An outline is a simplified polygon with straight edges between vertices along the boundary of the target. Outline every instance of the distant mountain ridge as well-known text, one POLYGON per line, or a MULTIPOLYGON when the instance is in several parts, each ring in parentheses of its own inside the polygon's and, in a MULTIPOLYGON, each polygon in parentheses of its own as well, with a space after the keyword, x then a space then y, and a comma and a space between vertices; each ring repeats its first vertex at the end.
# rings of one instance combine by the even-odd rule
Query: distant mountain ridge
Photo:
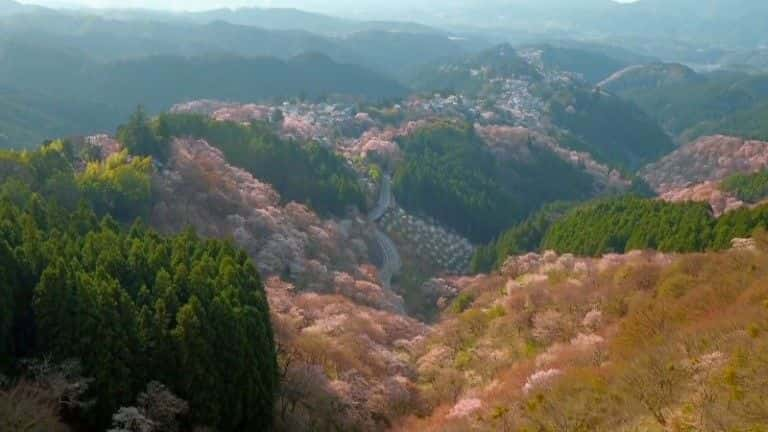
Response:
POLYGON ((680 64, 670 63, 654 63, 645 65, 633 65, 616 72, 598 84, 600 88, 613 92, 618 92, 641 89, 651 89, 673 84, 699 81, 705 79, 688 67, 680 64))
POLYGON ((335 37, 294 29, 281 28, 279 24, 264 28, 221 20, 191 20, 187 18, 174 19, 175 15, 137 15, 133 12, 117 13, 113 16, 73 12, 44 11, 46 12, 0 17, 0 38, 20 39, 52 47, 84 51, 92 58, 105 61, 151 55, 169 55, 198 56, 213 53, 228 53, 246 56, 273 56, 285 59, 307 52, 321 52, 339 62, 360 64, 372 69, 377 69, 401 79, 415 67, 440 58, 461 56, 473 50, 488 47, 483 40, 454 38, 445 33, 422 31, 389 31, 384 29, 385 25, 372 26, 368 29, 335 37))
POLYGON ((334 95, 342 95, 362 100, 375 100, 405 96, 408 90, 396 81, 357 65, 339 63, 322 54, 305 54, 284 60, 273 57, 246 57, 231 55, 216 55, 189 57, 168 55, 128 59, 104 63, 94 61, 79 51, 60 50, 20 41, 0 42, 0 88, 9 89, 8 95, 0 94, 0 106, 11 107, 0 111, 1 133, 6 135, 3 141, 15 147, 39 144, 40 132, 54 134, 48 138, 67 133, 89 133, 98 130, 110 130, 139 104, 154 112, 166 110, 176 103, 193 99, 214 98, 235 101, 252 101, 300 97, 315 98, 334 95), (64 123, 46 120, 47 114, 59 109, 66 113, 64 123), (66 106, 78 108, 67 113, 66 106))
POLYGON ((633 170, 673 149, 673 143, 657 123, 634 104, 599 90, 579 76, 589 73, 592 79, 622 66, 622 62, 608 61, 604 68, 597 68, 588 62, 572 61, 582 55, 582 51, 542 46, 515 48, 507 43, 457 61, 432 64, 424 68, 411 85, 416 89, 427 91, 446 91, 481 99, 501 106, 501 112, 517 117, 512 121, 536 129, 543 129, 554 135, 570 149, 589 152, 601 162, 633 170))
POLYGON ((324 35, 341 36, 363 31, 378 31, 443 34, 443 31, 424 25, 411 22, 379 21, 359 21, 304 11, 291 8, 272 8, 245 7, 233 9, 222 9, 184 14, 183 17, 202 22, 223 21, 235 24, 253 26, 266 29, 285 30, 300 30, 324 35))

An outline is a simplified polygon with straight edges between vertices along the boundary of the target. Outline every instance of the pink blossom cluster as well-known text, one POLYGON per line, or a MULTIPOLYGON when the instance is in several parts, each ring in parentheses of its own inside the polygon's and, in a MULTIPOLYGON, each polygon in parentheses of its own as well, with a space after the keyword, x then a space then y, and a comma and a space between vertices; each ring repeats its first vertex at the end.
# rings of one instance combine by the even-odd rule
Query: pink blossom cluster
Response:
POLYGON ((235 104, 219 101, 203 99, 204 100, 197 100, 178 104, 173 106, 170 110, 171 113, 180 113, 193 114, 210 115, 214 112, 223 108, 235 106, 235 104))
MULTIPOLYGON (((293 285, 272 276, 265 283, 277 337, 280 344, 298 351, 298 360, 291 364, 292 371, 282 383, 282 391, 301 398, 302 402, 322 410, 328 400, 335 401, 336 409, 332 414, 350 429, 374 430, 380 428, 376 418, 393 418, 401 407, 414 404, 417 392, 413 380, 417 375, 405 357, 399 353, 400 347, 426 334, 427 326, 403 315, 361 306, 342 296, 332 294, 298 293, 293 285), (325 373, 326 369, 335 371, 333 380, 325 373), (308 347, 302 344, 302 340, 312 341, 308 347)), ((338 283, 351 286, 354 282, 350 276, 340 273, 335 276, 338 283)))
POLYGON ((558 369, 547 369, 538 371, 528 377, 524 386, 523 387, 523 392, 527 394, 535 390, 547 387, 557 378, 562 375, 562 371, 558 369))
POLYGON ((282 131, 285 136, 290 136, 299 139, 312 139, 324 134, 324 130, 308 117, 293 114, 289 114, 285 116, 282 126, 282 131))
POLYGON ((396 141, 398 137, 409 135, 425 125, 426 121, 411 121, 399 127, 392 127, 382 128, 374 127, 367 130, 357 139, 349 140, 341 144, 343 148, 343 152, 351 157, 379 157, 383 162, 390 163, 395 163, 402 160, 403 154, 396 141))
POLYGON ((255 120, 263 121, 268 120, 271 113, 271 108, 268 106, 252 104, 248 104, 244 105, 231 105, 220 108, 210 114, 212 118, 218 121, 226 121, 240 123, 248 123, 255 120))
POLYGON ((153 223, 171 232, 192 224, 204 236, 231 237, 253 257, 263 275, 267 276, 280 274, 291 279, 303 289, 339 293, 362 303, 390 310, 402 310, 402 299, 379 286, 376 273, 368 264, 368 232, 363 221, 348 221, 343 229, 339 222, 332 220, 322 220, 306 206, 295 203, 281 204, 280 196, 271 186, 256 179, 250 173, 228 164, 220 151, 212 147, 202 140, 178 139, 172 143, 172 157, 168 166, 157 178, 158 193, 169 198, 159 200, 153 212, 153 223), (351 279, 351 284, 336 284, 336 276, 341 273, 347 274, 351 279))
POLYGON ((478 133, 485 141, 493 153, 502 158, 511 159, 524 159, 530 157, 530 150, 529 145, 534 145, 547 149, 563 160, 582 169, 587 173, 594 177, 605 187, 622 189, 630 186, 631 182, 623 178, 619 172, 595 160, 591 154, 570 149, 564 147, 553 138, 523 127, 514 127, 502 125, 491 125, 483 126, 476 123, 475 128, 478 133))
POLYGON ((455 404, 447 416, 447 418, 453 419, 454 418, 462 418, 467 417, 472 414, 481 409, 484 403, 479 399, 475 398, 467 398, 459 401, 455 404))
POLYGON ((734 196, 722 190, 719 183, 715 181, 705 181, 705 182, 682 188, 669 189, 660 196, 661 199, 670 202, 705 202, 709 204, 712 209, 715 216, 718 217, 728 212, 744 207, 745 203, 734 196))
POLYGON ((708 181, 717 181, 736 173, 757 171, 768 167, 768 141, 745 140, 741 138, 719 135, 701 138, 680 148, 659 161, 644 168, 639 174, 658 192, 663 194, 672 190, 687 187, 691 185, 708 181))

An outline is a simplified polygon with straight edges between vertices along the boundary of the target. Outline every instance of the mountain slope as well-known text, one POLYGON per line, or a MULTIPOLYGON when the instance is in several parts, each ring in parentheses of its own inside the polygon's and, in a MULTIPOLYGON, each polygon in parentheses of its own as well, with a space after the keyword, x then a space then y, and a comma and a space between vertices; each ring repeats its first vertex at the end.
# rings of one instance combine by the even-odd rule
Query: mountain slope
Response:
POLYGON ((314 98, 327 95, 342 94, 350 97, 376 99, 403 96, 407 90, 396 82, 357 66, 338 64, 321 54, 307 54, 285 61, 273 58, 246 58, 230 56, 219 56, 203 58, 187 58, 167 56, 122 61, 92 68, 87 76, 92 76, 93 88, 84 90, 93 100, 116 101, 123 107, 140 103, 153 110, 164 110, 170 108, 174 103, 187 100, 211 98, 238 101, 250 101, 281 97, 289 98, 303 96, 314 98))
POLYGON ((31 147, 58 137, 109 131, 113 129, 115 120, 120 117, 119 113, 107 106, 85 100, 53 97, 26 91, 22 92, 14 90, 0 90, 0 148, 12 148, 31 147))
POLYGON ((454 286, 459 294, 450 302, 425 342, 410 349, 413 363, 418 366, 429 413, 416 412, 398 424, 398 430, 433 432, 451 430, 563 430, 575 424, 580 430, 600 432, 623 430, 663 431, 670 423, 694 430, 759 430, 765 423, 754 414, 765 415, 766 388, 758 383, 766 378, 764 363, 768 355, 768 345, 762 335, 768 328, 768 288, 764 280, 768 256, 764 248, 747 247, 726 252, 677 256, 648 252, 589 259, 551 253, 514 257, 501 273, 468 279, 452 278, 440 282, 454 286))
POLYGON ((382 31, 420 33, 440 33, 439 30, 415 23, 386 21, 359 21, 287 8, 265 8, 249 7, 251 8, 221 9, 177 15, 174 17, 202 22, 223 21, 234 24, 251 26, 265 29, 286 30, 299 30, 319 34, 333 36, 347 35, 358 32, 369 31, 382 31))
POLYGON ((645 65, 633 65, 614 73, 597 84, 601 88, 614 93, 619 93, 637 90, 653 89, 675 84, 700 82, 704 79, 691 69, 681 64, 674 64, 656 63, 645 65))
POLYGON ((738 129, 744 128, 743 135, 750 135, 753 130, 757 129, 754 124, 761 121, 759 117, 750 120, 749 112, 759 115, 760 109, 768 95, 768 74, 753 75, 735 72, 717 72, 703 75, 696 79, 674 82, 654 88, 630 90, 622 93, 622 97, 634 102, 659 121, 665 128, 675 135, 682 135, 687 139, 693 139, 697 137, 684 135, 687 130, 701 125, 705 126, 704 131, 709 134, 726 132, 730 134, 741 135, 738 129), (717 124, 726 117, 739 115, 727 126, 727 130, 718 130, 717 124), (707 124, 714 127, 706 128, 707 124))
POLYGON ((246 56, 272 56, 286 59, 308 52, 320 52, 339 62, 360 64, 373 69, 381 69, 397 77, 404 77, 406 71, 440 57, 454 57, 463 55, 479 46, 487 46, 482 39, 458 40, 445 33, 420 31, 416 29, 409 31, 394 31, 385 25, 333 37, 309 32, 305 29, 264 28, 234 23, 222 20, 208 21, 162 18, 154 15, 124 18, 120 14, 102 16, 79 13, 44 12, 0 19, 0 36, 60 49, 85 51, 96 60, 107 61, 152 55, 196 56, 225 53, 246 56))
POLYGON ((199 57, 159 56, 104 63, 95 62, 78 51, 53 48, 26 42, 9 41, 0 44, 0 85, 16 95, 4 103, 10 104, 21 95, 24 104, 22 118, 15 115, 16 109, 0 111, 0 118, 11 146, 27 146, 37 144, 41 133, 88 133, 97 130, 111 130, 138 105, 144 105, 151 111, 166 110, 176 103, 194 99, 209 98, 248 102, 276 98, 305 97, 314 98, 333 95, 372 100, 399 97, 406 94, 407 89, 392 80, 358 66, 337 63, 320 54, 309 54, 286 60, 265 57, 249 58, 226 55, 199 57), (43 121, 45 112, 52 113, 69 104, 73 109, 59 111, 62 118, 43 121), (48 126, 42 128, 35 123, 39 120, 48 126))
POLYGON ((586 72, 594 78, 621 65, 617 62, 598 70, 574 60, 580 56, 579 50, 553 49, 549 46, 514 48, 509 45, 501 45, 489 50, 466 57, 461 61, 438 63, 424 68, 413 82, 414 88, 430 91, 445 90, 483 101, 481 110, 494 106, 498 117, 510 117, 508 121, 543 130, 571 149, 589 152, 601 161, 633 170, 673 149, 673 143, 655 121, 632 103, 598 90, 583 80, 576 71, 586 72))

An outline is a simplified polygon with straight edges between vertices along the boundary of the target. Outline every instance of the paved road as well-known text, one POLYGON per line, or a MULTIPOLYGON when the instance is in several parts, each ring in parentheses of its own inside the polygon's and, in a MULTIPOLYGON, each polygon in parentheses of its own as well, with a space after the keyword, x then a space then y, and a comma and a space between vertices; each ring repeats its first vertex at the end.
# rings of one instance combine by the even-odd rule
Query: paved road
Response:
MULTIPOLYGON (((380 278, 385 289, 391 289, 391 280, 393 276, 400 272, 402 266, 402 262, 396 246, 392 240, 380 229, 376 226, 374 234, 378 245, 382 252, 383 260, 380 270, 380 278)), ((382 179, 380 190, 379 198, 376 205, 369 213, 369 220, 374 223, 383 217, 392 202, 391 179, 387 174, 382 179)))
POLYGON ((379 196, 376 206, 369 212, 369 220, 374 221, 378 221, 385 214, 391 203, 391 179, 389 175, 384 175, 382 179, 379 196))

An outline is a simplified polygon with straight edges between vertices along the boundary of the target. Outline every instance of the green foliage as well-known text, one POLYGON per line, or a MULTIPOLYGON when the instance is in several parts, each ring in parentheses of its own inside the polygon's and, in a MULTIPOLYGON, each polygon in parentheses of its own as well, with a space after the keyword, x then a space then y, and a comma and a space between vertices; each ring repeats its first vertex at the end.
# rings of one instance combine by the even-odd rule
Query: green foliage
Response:
POLYGON ((704 76, 704 79, 672 84, 653 89, 646 89, 627 92, 623 96, 631 100, 656 119, 668 130, 677 135, 691 129, 686 135, 690 138, 715 133, 726 133, 739 136, 761 137, 765 131, 765 98, 768 94, 768 74, 754 75, 738 73, 715 73, 704 76))
POLYGON ((599 159, 613 165, 633 170, 673 150, 675 145, 655 121, 633 104, 597 90, 574 88, 559 90, 550 100, 550 113, 554 122, 571 133, 566 143, 569 147, 590 152, 599 159))
POLYGON ((498 238, 487 245, 478 248, 472 260, 472 272, 477 273, 486 273, 499 268, 504 262, 508 256, 522 253, 537 250, 549 227, 572 206, 566 203, 551 203, 524 221, 501 234, 498 238))
POLYGON ((408 209, 434 218, 474 241, 487 242, 508 226, 510 220, 520 220, 545 203, 554 201, 587 198, 594 188, 591 177, 547 151, 531 144, 526 147, 531 156, 521 160, 497 158, 492 155, 470 125, 445 122, 437 122, 400 140, 400 145, 406 154, 406 162, 399 166, 394 176, 394 191, 400 203, 408 209), (552 181, 552 172, 558 172, 558 181, 552 181))
MULTIPOLYGON (((151 156, 157 160, 164 162, 167 158, 169 152, 167 140, 158 137, 150 126, 149 121, 142 107, 140 105, 129 119, 128 123, 119 127, 117 133, 117 139, 131 154, 138 155, 151 156)), ((161 122, 159 126, 163 126, 161 122)))
POLYGON ((364 206, 364 195, 355 175, 342 158, 315 142, 284 141, 275 135, 266 125, 255 123, 248 126, 216 121, 193 115, 161 115, 155 122, 158 134, 165 139, 174 136, 190 136, 203 138, 223 152, 227 160, 234 165, 242 167, 260 179, 274 186, 286 202, 293 201, 307 204, 323 214, 343 215, 349 205, 362 210, 364 206))
POLYGON ((716 219, 704 203, 670 203, 633 196, 625 196, 597 201, 573 209, 551 226, 542 242, 541 248, 590 256, 613 252, 619 253, 639 249, 653 249, 668 252, 688 252, 725 249, 730 247, 732 239, 750 237, 755 230, 768 228, 768 206, 761 206, 754 209, 740 209, 716 219))
POLYGON ((117 116, 114 109, 108 106, 85 101, 75 98, 64 98, 53 95, 42 95, 34 91, 0 89, 0 149, 10 149, 33 148, 52 138, 72 135, 94 130, 108 130, 114 127, 117 116))
POLYGON ((27 202, 34 192, 64 209, 75 210, 82 199, 93 206, 100 215, 110 214, 122 221, 132 221, 135 217, 144 215, 148 209, 151 198, 150 180, 152 169, 151 158, 130 158, 127 152, 120 153, 103 162, 90 162, 82 173, 76 174, 73 167, 75 162, 71 143, 64 141, 55 141, 45 145, 36 151, 12 152, 0 150, 0 191, 9 201, 19 204, 27 202))
POLYGON ((741 137, 766 141, 768 138, 768 105, 760 105, 758 106, 732 112, 727 112, 715 119, 702 122, 685 132, 684 136, 688 139, 694 139, 698 137, 719 134, 741 137))
POLYGON ((152 159, 148 157, 144 158, 139 157, 129 158, 128 151, 124 150, 111 156, 105 162, 90 162, 82 173, 77 176, 77 184, 81 190, 83 195, 93 206, 97 213, 101 215, 110 214, 122 220, 129 220, 148 214, 151 194, 152 159))
POLYGON ((467 292, 461 292, 456 298, 451 305, 451 311, 456 314, 464 312, 474 301, 474 294, 467 292))
POLYGON ((610 252, 620 253, 635 249, 655 249, 663 251, 686 252, 704 250, 709 246, 714 219, 706 205, 693 203, 673 204, 630 196, 603 200, 574 209, 553 225, 543 240, 542 248, 590 256, 610 252))
POLYGON ((712 249, 723 249, 729 247, 733 238, 741 238, 750 237, 757 230, 765 230, 768 226, 768 206, 762 205, 753 209, 745 208, 740 209, 728 213, 719 218, 713 229, 712 249))
POLYGON ((8 360, 47 354, 57 360, 79 358, 87 375, 96 379, 89 389, 97 404, 86 416, 96 426, 106 425, 115 409, 127 405, 150 380, 162 381, 191 404, 192 421, 226 430, 262 430, 269 427, 276 382, 276 360, 267 302, 257 271, 247 255, 228 242, 200 240, 192 231, 175 237, 163 237, 137 223, 128 231, 122 230, 107 217, 99 223, 87 208, 66 216, 36 197, 21 208, 4 199, 0 205, 3 220, 0 232, 0 298, 3 318, 0 322, 0 350, 8 360))
MULTIPOLYGON (((376 100, 407 95, 407 89, 394 80, 357 65, 360 56, 348 54, 342 63, 338 61, 345 49, 327 39, 299 33, 273 33, 249 27, 218 23, 202 26, 196 32, 187 24, 136 21, 115 26, 114 21, 95 17, 41 14, 22 21, 2 22, 0 29, 21 26, 28 34, 0 37, 0 148, 32 148, 46 139, 114 129, 140 103, 153 113, 167 110, 174 104, 185 100, 210 99, 248 102, 297 97, 303 94, 313 99, 326 95, 343 95, 364 100, 376 100), (304 52, 325 52, 334 56, 337 61, 320 54, 307 54, 284 60, 304 52), (57 28, 49 32, 40 32, 45 28, 57 28)), ((386 61, 385 66, 399 71, 394 62, 386 61)))
POLYGON ((605 54, 587 49, 557 47, 553 46, 545 45, 540 47, 542 51, 542 62, 548 67, 580 74, 588 82, 595 84, 606 78, 616 71, 620 70, 629 64, 605 54))
POLYGON ((721 183, 721 187, 726 191, 734 194, 740 199, 744 201, 754 203, 762 200, 768 197, 768 170, 751 174, 736 174, 727 178, 721 183))
POLYGON ((541 80, 541 75, 534 66, 515 54, 514 48, 508 44, 504 44, 469 57, 458 63, 446 65, 437 63, 424 67, 417 73, 412 83, 413 88, 426 91, 446 91, 477 95, 488 91, 487 79, 502 77, 515 76, 527 77, 533 80, 541 80), (478 64, 485 67, 484 76, 471 72, 478 64))
POLYGON ((137 222, 126 231, 111 216, 129 220, 146 208, 150 198, 151 158, 130 158, 125 150, 102 163, 91 162, 80 175, 73 172, 69 143, 57 141, 34 152, 0 152, 0 288, 0 368, 12 370, 19 359, 50 355, 55 362, 73 358, 81 359, 87 375, 95 379, 89 390, 97 405, 80 419, 100 429, 109 423, 113 411, 132 402, 149 381, 161 381, 192 405, 190 421, 224 430, 263 430, 269 427, 277 380, 275 349, 266 298, 258 272, 248 256, 228 242, 200 240, 192 231, 166 238, 137 222), (72 187, 72 196, 62 195, 61 181, 72 187), (89 203, 106 216, 100 221, 89 203))

